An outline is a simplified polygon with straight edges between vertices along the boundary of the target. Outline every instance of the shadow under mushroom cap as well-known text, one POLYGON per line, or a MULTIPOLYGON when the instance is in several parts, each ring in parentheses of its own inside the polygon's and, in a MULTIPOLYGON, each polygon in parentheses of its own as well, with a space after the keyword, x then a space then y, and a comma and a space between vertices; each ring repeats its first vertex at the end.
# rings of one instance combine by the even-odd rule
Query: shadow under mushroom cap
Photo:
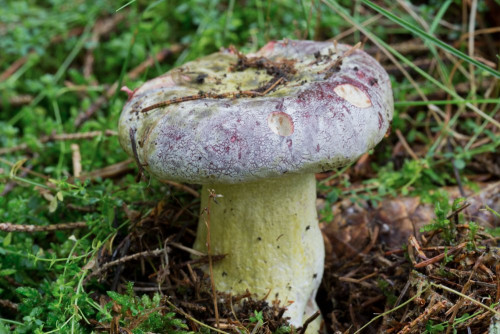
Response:
POLYGON ((119 142, 130 155, 134 155, 129 129, 135 129, 134 138, 138 161, 156 178, 204 184, 248 182, 293 173, 321 172, 348 164, 373 147, 382 139, 392 118, 393 100, 390 82, 387 74, 377 61, 361 50, 356 50, 336 63, 341 65, 332 69, 332 63, 350 49, 350 46, 323 42, 301 41, 280 41, 269 43, 250 57, 262 57, 276 63, 287 61, 293 63, 294 73, 289 73, 284 80, 266 95, 251 97, 245 95, 235 96, 238 91, 256 91, 274 78, 265 68, 247 68, 240 71, 235 69, 239 59, 238 55, 228 50, 210 55, 188 63, 146 83, 133 92, 123 110, 119 125, 119 142), (142 112, 144 108, 162 102, 200 95, 210 93, 209 97, 176 103, 142 112), (229 98, 219 98, 226 93, 229 98), (328 69, 333 73, 327 78, 328 69))

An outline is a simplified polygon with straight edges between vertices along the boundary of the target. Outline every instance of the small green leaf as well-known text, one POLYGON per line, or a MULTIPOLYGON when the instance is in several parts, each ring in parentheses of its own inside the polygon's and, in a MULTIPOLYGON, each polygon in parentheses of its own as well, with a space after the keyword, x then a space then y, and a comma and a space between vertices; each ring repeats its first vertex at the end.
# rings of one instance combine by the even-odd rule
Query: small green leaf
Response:
POLYGON ((53 197, 50 201, 49 208, 49 212, 52 213, 56 211, 58 203, 57 197, 53 197))
POLYGON ((454 161, 454 165, 456 168, 461 170, 465 168, 466 166, 466 164, 464 160, 460 159, 455 159, 454 161))
POLYGON ((39 292, 35 289, 30 287, 20 287, 16 289, 16 292, 24 297, 28 298, 29 299, 36 299, 40 296, 39 292))
POLYGON ((16 271, 15 269, 2 269, 4 270, 0 270, 0 276, 6 276, 11 275, 17 272, 16 271))
POLYGON ((466 200, 465 198, 462 197, 455 199, 453 202, 451 210, 454 211, 458 210, 463 204, 466 200))
POLYGON ((12 167, 10 171, 9 177, 12 178, 14 178, 16 175, 18 171, 27 160, 28 159, 24 158, 16 162, 12 167))
POLYGON ((10 245, 12 240, 12 232, 9 232, 5 237, 3 241, 3 246, 6 247, 10 245))

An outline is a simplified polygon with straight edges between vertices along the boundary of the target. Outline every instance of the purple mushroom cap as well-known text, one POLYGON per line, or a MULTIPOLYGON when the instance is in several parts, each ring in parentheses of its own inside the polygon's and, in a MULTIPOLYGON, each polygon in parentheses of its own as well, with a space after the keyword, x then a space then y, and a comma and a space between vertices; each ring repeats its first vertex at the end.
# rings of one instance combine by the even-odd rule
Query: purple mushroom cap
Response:
POLYGON ((274 77, 263 69, 249 68, 238 71, 233 69, 238 61, 238 55, 228 49, 185 64, 145 83, 129 95, 129 99, 123 109, 119 124, 119 137, 122 147, 156 178, 202 184, 246 182, 275 177, 288 173, 312 173, 330 170, 350 163, 375 146, 384 136, 392 119, 393 109, 392 89, 388 75, 378 62, 362 50, 354 50, 351 46, 324 42, 286 40, 269 43, 256 53, 246 57, 262 57, 274 62, 291 61, 295 71, 273 90, 262 96, 230 95, 226 98, 219 98, 222 94, 241 91, 254 91, 274 77), (181 101, 201 93, 210 93, 212 97, 181 101), (166 101, 175 102, 143 112, 144 108, 166 101))

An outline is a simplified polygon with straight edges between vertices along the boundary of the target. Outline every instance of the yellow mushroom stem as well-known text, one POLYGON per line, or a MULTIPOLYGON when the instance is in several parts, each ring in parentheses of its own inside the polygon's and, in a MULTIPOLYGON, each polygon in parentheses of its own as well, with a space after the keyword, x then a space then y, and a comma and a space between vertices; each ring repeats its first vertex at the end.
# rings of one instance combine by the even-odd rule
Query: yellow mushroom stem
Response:
MULTIPOLYGON (((194 248, 203 252, 207 251, 207 229, 205 208, 209 207, 209 190, 213 189, 217 195, 223 195, 210 204, 210 237, 211 255, 226 254, 225 258, 213 264, 214 281, 217 290, 237 294, 243 294, 248 290, 257 298, 266 297, 269 302, 280 300, 280 305, 288 307, 285 315, 291 318, 290 323, 296 327, 301 326, 308 317, 317 311, 315 296, 323 274, 324 260, 324 244, 318 225, 316 206, 316 186, 314 173, 298 175, 289 175, 278 178, 249 183, 204 185, 202 191, 201 214, 194 248)), ((317 333, 320 318, 309 326, 307 333, 317 333)), ((204 270, 208 271, 208 265, 204 270)))

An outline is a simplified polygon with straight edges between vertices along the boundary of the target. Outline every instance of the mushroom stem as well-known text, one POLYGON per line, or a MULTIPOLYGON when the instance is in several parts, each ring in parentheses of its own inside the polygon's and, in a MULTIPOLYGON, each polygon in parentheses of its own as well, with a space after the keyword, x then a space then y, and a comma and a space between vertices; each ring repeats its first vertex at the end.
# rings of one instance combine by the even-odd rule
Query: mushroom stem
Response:
MULTIPOLYGON (((202 211, 208 207, 209 189, 214 189, 216 194, 224 196, 216 199, 217 203, 210 203, 210 245, 212 254, 226 254, 225 258, 213 265, 215 285, 218 291, 230 292, 234 294, 241 294, 248 290, 259 298, 265 297, 269 302, 280 300, 280 305, 288 307, 285 316, 290 317, 290 323, 296 327, 302 326, 303 322, 318 309, 314 299, 322 277, 324 262, 324 244, 318 225, 316 206, 316 186, 314 174, 292 175, 250 183, 205 185, 202 190, 202 211)), ((198 227, 197 237, 194 248, 206 252, 207 248, 207 215, 202 213, 198 227)), ((310 324, 307 333, 318 333, 320 318, 314 324, 310 324)))

